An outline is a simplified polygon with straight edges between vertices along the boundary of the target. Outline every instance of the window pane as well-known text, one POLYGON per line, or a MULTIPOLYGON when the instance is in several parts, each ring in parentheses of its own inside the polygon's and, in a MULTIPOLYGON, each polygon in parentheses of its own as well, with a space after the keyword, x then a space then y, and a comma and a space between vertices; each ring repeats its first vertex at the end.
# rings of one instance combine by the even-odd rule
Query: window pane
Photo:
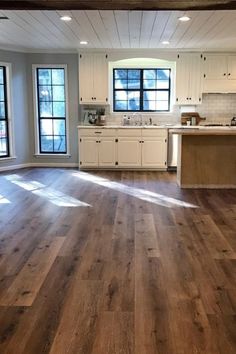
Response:
POLYGON ((143 104, 144 108, 143 106, 144 110, 151 110, 155 111, 156 109, 156 102, 154 101, 144 101, 143 104))
POLYGON ((39 85, 51 85, 51 69, 38 69, 38 81, 39 85))
POLYGON ((0 138, 0 156, 6 156, 8 154, 7 143, 7 139, 5 138, 0 138))
POLYGON ((0 71, 0 84, 3 84, 4 82, 3 69, 1 66, 0 71))
POLYGON ((6 137, 6 132, 7 134, 6 129, 6 121, 0 121, 0 138, 6 137))
POLYGON ((64 75, 64 69, 52 69, 52 85, 64 85, 64 80, 65 82, 64 75))
POLYGON ((155 89, 156 87, 156 81, 154 80, 145 80, 144 79, 143 84, 144 89, 155 89))
POLYGON ((144 91, 143 94, 143 99, 146 100, 155 100, 156 98, 156 91, 144 91))
POLYGON ((169 81, 158 80, 157 83, 157 89, 168 89, 169 87, 169 81))
POLYGON ((53 116, 56 117, 65 117, 65 102, 53 102, 53 116))
POLYGON ((128 92, 128 110, 140 110, 140 92, 128 92))
POLYGON ((40 117, 52 117, 52 102, 40 102, 40 117))
POLYGON ((157 100, 159 100, 162 101, 160 100, 168 101, 169 97, 169 92, 167 91, 157 91, 156 98, 157 96, 157 100))
POLYGON ((123 79, 116 79, 115 82, 115 88, 118 89, 127 89, 127 80, 123 79))
POLYGON ((0 102, 0 118, 5 118, 5 103, 4 102, 0 102))
POLYGON ((41 119, 40 122, 40 131, 41 135, 53 135, 53 123, 52 119, 41 119))
POLYGON ((153 70, 144 70, 143 72, 143 76, 144 80, 156 80, 156 70, 152 69, 153 70))
POLYGON ((116 69, 115 72, 115 79, 127 79, 128 75, 128 70, 124 69, 116 69))
POLYGON ((0 85, 0 101, 4 101, 5 97, 4 92, 4 85, 0 85))
POLYGON ((65 95, 64 86, 53 86, 53 101, 65 101, 65 95))
POLYGON ((53 129, 54 135, 65 135, 65 120, 58 120, 54 119, 53 122, 53 129))
POLYGON ((130 70, 128 70, 128 78, 129 80, 132 79, 140 80, 140 70, 134 69, 130 70))
POLYGON ((139 89, 140 87, 140 81, 138 80, 129 80, 128 83, 128 89, 139 89))
POLYGON ((159 110, 167 110, 169 109, 168 102, 169 101, 157 101, 156 104, 156 109, 159 110))
POLYGON ((126 111, 128 107, 128 102, 126 101, 116 101, 115 104, 115 110, 122 110, 126 111))
POLYGON ((52 87, 50 86, 39 86, 39 97, 40 101, 51 101, 52 99, 52 87))
POLYGON ((115 99, 118 100, 127 100, 127 92, 125 91, 117 91, 115 94, 115 99))
POLYGON ((41 136, 41 151, 44 152, 53 152, 53 136, 41 136))
POLYGON ((160 80, 169 80, 170 72, 170 70, 168 70, 158 69, 157 72, 157 79, 160 80))
POLYGON ((59 136, 54 136, 54 151, 59 152, 66 152, 65 136, 61 136, 63 135, 59 136))

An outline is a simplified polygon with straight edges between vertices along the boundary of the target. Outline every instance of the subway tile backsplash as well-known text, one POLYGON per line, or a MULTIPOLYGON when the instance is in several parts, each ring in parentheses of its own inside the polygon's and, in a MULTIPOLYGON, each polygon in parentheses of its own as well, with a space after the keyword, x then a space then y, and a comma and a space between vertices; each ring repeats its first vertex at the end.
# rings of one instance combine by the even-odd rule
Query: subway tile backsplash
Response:
POLYGON ((233 116, 236 116, 236 94, 203 94, 203 99, 202 104, 196 107, 196 111, 201 115, 199 116, 206 117, 206 121, 211 122, 216 122, 227 124, 229 124, 233 116))

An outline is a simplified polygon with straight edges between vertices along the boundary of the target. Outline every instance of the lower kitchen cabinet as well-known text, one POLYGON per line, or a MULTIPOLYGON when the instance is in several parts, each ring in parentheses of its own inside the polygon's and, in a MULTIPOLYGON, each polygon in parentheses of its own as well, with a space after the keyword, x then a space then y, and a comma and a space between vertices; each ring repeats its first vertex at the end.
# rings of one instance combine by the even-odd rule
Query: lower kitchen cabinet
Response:
POLYGON ((165 168, 167 163, 166 160, 167 160, 166 156, 167 150, 167 141, 165 138, 161 137, 144 137, 142 141, 142 167, 151 168, 165 168))
POLYGON ((121 167, 137 167, 135 168, 141 167, 141 138, 131 137, 120 137, 118 138, 117 149, 117 158, 118 166, 121 167))
POLYGON ((80 139, 80 167, 114 167, 116 162, 115 157, 115 138, 111 137, 84 137, 80 139))
POLYGON ((108 128, 104 129, 90 128, 79 128, 79 146, 80 168, 129 168, 140 169, 144 168, 155 169, 167 169, 167 129, 158 129, 154 128, 142 129, 143 128, 135 129, 120 129, 108 128))

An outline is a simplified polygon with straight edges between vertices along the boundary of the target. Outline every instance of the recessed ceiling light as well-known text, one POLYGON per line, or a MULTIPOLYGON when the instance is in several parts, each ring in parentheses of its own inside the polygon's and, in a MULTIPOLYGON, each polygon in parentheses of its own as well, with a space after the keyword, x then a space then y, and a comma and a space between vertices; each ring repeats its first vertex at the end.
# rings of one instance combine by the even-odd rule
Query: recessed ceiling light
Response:
POLYGON ((168 41, 162 41, 162 44, 167 45, 171 43, 168 41))
POLYGON ((66 15, 65 16, 61 16, 60 18, 62 21, 66 21, 67 22, 72 20, 72 18, 70 16, 66 15))
POLYGON ((178 20, 184 22, 186 22, 190 20, 191 18, 188 16, 181 16, 183 17, 179 17, 178 20))
POLYGON ((83 45, 87 45, 89 43, 86 41, 80 41, 80 44, 83 45))

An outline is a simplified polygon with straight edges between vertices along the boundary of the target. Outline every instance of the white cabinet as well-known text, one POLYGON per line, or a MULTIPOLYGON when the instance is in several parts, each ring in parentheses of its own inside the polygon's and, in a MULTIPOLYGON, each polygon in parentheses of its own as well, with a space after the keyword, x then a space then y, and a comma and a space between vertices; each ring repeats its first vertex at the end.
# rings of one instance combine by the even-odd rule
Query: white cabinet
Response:
POLYGON ((79 132, 79 153, 80 167, 114 167, 116 164, 116 147, 115 130, 113 129, 104 131, 101 129, 82 129, 79 132))
POLYGON ((203 60, 203 92, 210 93, 217 93, 236 92, 236 55, 224 54, 205 54, 203 60))
POLYGON ((160 129, 150 128, 146 129, 138 128, 128 128, 120 129, 108 128, 104 129, 90 128, 79 128, 79 154, 80 168, 134 168, 138 169, 142 168, 159 169, 167 169, 167 129, 160 129))
POLYGON ((79 57, 79 92, 80 98, 79 100, 81 104, 108 104, 108 55, 104 53, 82 53, 79 57))
POLYGON ((183 105, 191 105, 200 104, 202 100, 201 72, 201 63, 202 61, 200 53, 182 53, 177 56, 176 71, 176 104, 183 105))
POLYGON ((140 138, 136 137, 120 137, 118 138, 117 151, 117 158, 118 166, 121 167, 141 167, 141 142, 140 138))

